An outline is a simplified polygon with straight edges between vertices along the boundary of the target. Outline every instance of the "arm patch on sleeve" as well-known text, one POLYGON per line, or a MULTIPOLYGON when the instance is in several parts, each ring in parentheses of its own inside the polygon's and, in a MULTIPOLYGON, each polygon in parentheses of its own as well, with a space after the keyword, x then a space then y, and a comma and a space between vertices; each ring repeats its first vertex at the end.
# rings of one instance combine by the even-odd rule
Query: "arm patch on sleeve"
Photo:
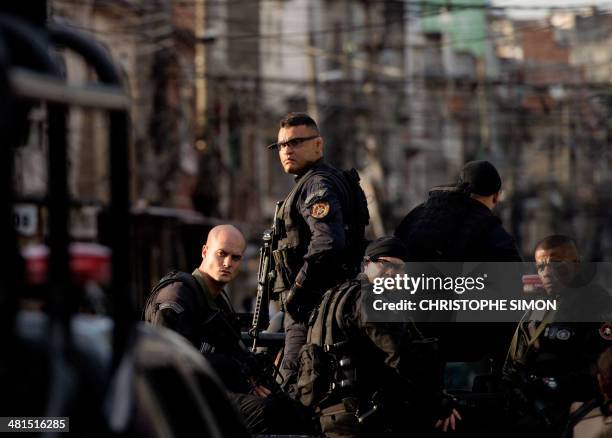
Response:
POLYGON ((327 216, 330 210, 330 203, 326 201, 321 201, 313 204, 310 211, 312 217, 316 219, 321 219, 327 216))

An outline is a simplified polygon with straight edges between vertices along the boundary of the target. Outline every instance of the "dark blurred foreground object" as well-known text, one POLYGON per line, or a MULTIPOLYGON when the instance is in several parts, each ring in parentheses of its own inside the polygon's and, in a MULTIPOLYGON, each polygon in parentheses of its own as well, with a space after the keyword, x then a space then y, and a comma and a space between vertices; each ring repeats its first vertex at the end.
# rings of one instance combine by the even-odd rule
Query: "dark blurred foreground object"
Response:
MULTIPOLYGON (((0 126, 5 140, 0 148, 0 225, 3 274, 0 278, 0 342, 4 351, 0 356, 0 412, 5 416, 70 417, 70 431, 79 436, 172 436, 239 437, 248 436, 240 418, 225 397, 223 387, 204 359, 181 338, 166 330, 143 326, 137 322, 129 284, 130 255, 128 168, 128 100, 115 68, 105 51, 92 39, 56 24, 42 28, 42 20, 34 20, 36 26, 14 16, 0 14, 0 126), (109 287, 112 300, 112 318, 76 314, 82 287, 79 280, 87 280, 93 271, 79 263, 87 258, 82 254, 73 259, 72 268, 84 275, 76 281, 70 276, 66 136, 66 116, 69 104, 109 111, 109 134, 111 198, 109 213, 113 234, 110 245, 112 263, 109 287), (47 109, 48 160, 49 257, 46 279, 41 276, 46 312, 19 310, 19 299, 25 288, 24 264, 17 249, 15 230, 12 223, 12 190, 13 150, 25 136, 30 105, 44 101, 47 109), (75 86, 67 84, 51 54, 59 46, 75 51, 96 71, 100 83, 75 86)), ((108 252, 99 262, 107 263, 108 252)))
POLYGON ((5 416, 66 416, 70 418, 70 431, 85 436, 192 436, 197 431, 198 435, 211 437, 234 436, 248 436, 240 418, 228 401, 223 386, 205 359, 180 336, 169 330, 138 324, 132 334, 129 348, 116 371, 112 367, 112 338, 113 322, 110 318, 86 315, 75 315, 71 320, 72 340, 68 357, 56 362, 52 359, 58 355, 48 337, 52 327, 50 319, 44 313, 21 311, 16 320, 20 346, 13 353, 15 365, 19 367, 11 379, 3 379, 2 411, 5 416), (61 373, 54 372, 53 367, 60 365, 61 373))

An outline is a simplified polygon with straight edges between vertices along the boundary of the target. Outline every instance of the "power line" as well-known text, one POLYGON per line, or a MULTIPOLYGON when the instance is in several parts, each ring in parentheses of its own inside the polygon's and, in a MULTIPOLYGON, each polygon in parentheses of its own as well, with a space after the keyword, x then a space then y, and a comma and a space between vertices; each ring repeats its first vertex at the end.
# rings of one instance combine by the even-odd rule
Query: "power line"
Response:
MULTIPOLYGON (((435 76, 424 74, 411 74, 401 78, 385 79, 378 78, 371 81, 359 79, 343 79, 331 82, 317 82, 321 86, 329 85, 335 87, 348 84, 361 86, 367 82, 373 82, 378 85, 399 86, 413 83, 417 80, 429 82, 426 87, 432 89, 443 89, 448 84, 470 87, 478 86, 495 87, 522 87, 526 89, 545 90, 552 86, 561 85, 567 89, 584 89, 604 91, 612 95, 612 89, 609 82, 588 82, 584 81, 568 82, 553 82, 541 84, 536 84, 521 82, 511 82, 507 80, 495 79, 478 80, 474 77, 454 77, 446 75, 435 76)), ((238 74, 234 75, 211 73, 204 75, 209 79, 224 81, 246 82, 251 81, 305 86, 312 84, 313 80, 282 77, 262 76, 258 74, 238 74)))
MULTIPOLYGON (((557 5, 509 5, 505 6, 501 5, 491 5, 489 2, 478 4, 471 2, 460 3, 455 1, 442 3, 435 3, 425 0, 395 0, 395 3, 400 3, 406 6, 416 6, 428 8, 444 8, 451 9, 456 8, 460 9, 493 10, 525 10, 529 11, 546 10, 578 10, 587 8, 592 6, 597 7, 607 5, 612 6, 612 1, 595 1, 591 4, 557 5)), ((207 4, 221 6, 226 6, 246 4, 252 4, 255 0, 205 0, 207 4)), ((258 0, 258 3, 275 3, 281 5, 286 4, 287 0, 258 0)), ((176 3, 180 5, 192 5, 197 2, 194 0, 177 0, 176 3)), ((368 0, 368 3, 388 4, 390 0, 368 0)), ((292 10, 296 8, 296 5, 291 5, 292 10)))
MULTIPOLYGON (((104 29, 98 29, 79 25, 72 23, 62 23, 71 27, 96 34, 111 35, 133 35, 150 41, 150 35, 144 31, 139 31, 132 28, 128 29, 116 29, 112 30, 104 29)), ((490 36, 461 39, 450 39, 446 41, 434 42, 428 42, 429 45, 442 47, 448 45, 471 43, 495 40, 495 39, 512 38, 516 36, 506 35, 494 35, 490 36)), ((402 44, 393 46, 381 46, 380 49, 389 49, 393 50, 411 47, 420 47, 423 45, 417 44, 402 44)), ((552 25, 543 25, 535 24, 530 27, 532 29, 543 29, 552 27, 552 25)), ((250 38, 254 35, 237 35, 235 39, 250 38)), ((378 27, 382 27, 384 24, 372 24, 366 26, 369 28, 378 27)), ((280 45, 290 45, 293 43, 287 42, 283 42, 281 37, 280 45)), ((332 56, 345 56, 341 53, 333 53, 332 56)), ((223 35, 219 35, 214 38, 223 38, 223 35)), ((273 55, 277 55, 277 52, 268 52, 273 55)), ((226 36, 227 39, 233 38, 230 36, 226 36)), ((367 30, 355 28, 354 30, 367 30)), ((286 34, 277 34, 281 36, 286 34)), ((359 51, 361 52, 365 50, 365 49, 359 51)))
MULTIPOLYGON (((265 33, 257 32, 241 34, 223 34, 214 36, 216 39, 237 40, 258 38, 256 39, 263 39, 272 38, 282 40, 288 38, 323 35, 328 34, 365 31, 380 28, 388 28, 389 22, 385 21, 384 23, 372 23, 368 24, 339 27, 324 29, 317 29, 301 32, 295 32, 265 33)), ((462 39, 450 39, 431 44, 436 44, 440 46, 447 45, 456 45, 494 40, 498 38, 512 38, 513 36, 504 35, 494 36, 486 35, 488 36, 462 39)), ((123 33, 130 34, 136 34, 140 33, 131 28, 128 30, 103 30, 81 27, 81 29, 90 31, 94 33, 117 34, 123 33)), ((411 46, 406 44, 401 45, 381 47, 381 49, 401 49, 411 46)), ((230 19, 227 17, 216 17, 219 19, 230 22, 234 21, 243 24, 247 22, 239 19, 230 19)), ((544 28, 553 26, 552 25, 534 25, 544 28)), ((70 2, 70 0, 54 0, 57 2, 70 2)), ((251 24, 256 27, 261 23, 258 21, 251 24)), ((537 8, 537 6, 530 6, 524 8, 537 8)), ((414 4, 414 2, 409 3, 414 4)))

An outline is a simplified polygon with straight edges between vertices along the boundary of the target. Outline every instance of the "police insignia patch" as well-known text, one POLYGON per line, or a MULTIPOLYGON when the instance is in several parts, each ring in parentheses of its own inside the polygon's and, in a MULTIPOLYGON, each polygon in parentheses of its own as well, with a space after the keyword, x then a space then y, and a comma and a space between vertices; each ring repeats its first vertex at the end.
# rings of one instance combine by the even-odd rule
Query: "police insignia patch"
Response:
POLYGON ((316 219, 321 219, 328 215, 330 209, 330 205, 329 202, 323 201, 322 202, 318 202, 314 204, 311 208, 311 216, 316 219))
POLYGON ((570 330, 562 329, 558 331, 556 335, 557 339, 562 340, 568 340, 571 336, 570 330))
POLYGON ((612 323, 605 323, 600 327, 599 332, 600 336, 605 340, 612 340, 612 323))

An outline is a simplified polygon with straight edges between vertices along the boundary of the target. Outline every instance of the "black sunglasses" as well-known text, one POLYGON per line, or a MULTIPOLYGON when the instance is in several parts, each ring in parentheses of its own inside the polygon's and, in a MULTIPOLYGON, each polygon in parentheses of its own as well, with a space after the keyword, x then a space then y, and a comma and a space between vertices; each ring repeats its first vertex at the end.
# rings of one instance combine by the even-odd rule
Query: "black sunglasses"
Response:
POLYGON ((536 268, 539 273, 543 272, 548 266, 554 274, 559 275, 566 275, 570 273, 571 267, 577 262, 564 261, 560 261, 556 262, 555 261, 551 262, 545 262, 536 264, 536 268))
POLYGON ((374 263, 378 263, 382 265, 385 269, 400 269, 405 265, 402 263, 395 263, 375 256, 371 257, 367 256, 363 259, 364 264, 365 263, 369 262, 374 263))
POLYGON ((293 138, 283 142, 277 143, 273 143, 267 146, 268 149, 282 149, 288 146, 292 148, 298 148, 302 143, 319 137, 319 135, 312 135, 314 136, 303 137, 299 137, 293 138))

